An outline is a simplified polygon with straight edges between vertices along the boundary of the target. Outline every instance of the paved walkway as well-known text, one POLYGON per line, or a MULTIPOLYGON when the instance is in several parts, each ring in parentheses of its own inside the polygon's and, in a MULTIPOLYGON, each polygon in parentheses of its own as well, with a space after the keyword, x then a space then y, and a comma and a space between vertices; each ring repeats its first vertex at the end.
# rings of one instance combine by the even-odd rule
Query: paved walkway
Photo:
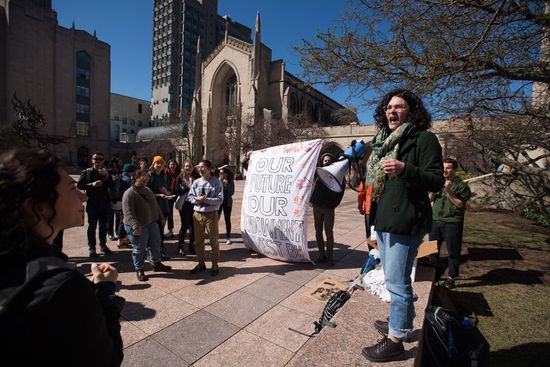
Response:
MULTIPOLYGON (((356 209, 356 193, 348 189, 341 204, 336 211, 335 238, 337 243, 335 251, 336 265, 332 268, 321 267, 310 264, 298 264, 279 262, 248 251, 244 246, 240 234, 240 213, 244 181, 237 181, 232 218, 233 245, 225 245, 225 223, 220 221, 221 266, 219 276, 211 277, 209 271, 192 276, 188 273, 196 264, 196 256, 176 257, 176 237, 167 241, 168 254, 173 260, 165 262, 173 267, 172 273, 154 273, 150 264, 146 271, 150 281, 138 282, 131 261, 130 250, 116 250, 116 242, 109 242, 109 247, 117 253, 97 260, 111 262, 119 269, 119 294, 126 299, 121 321, 125 355, 124 366, 283 366, 296 356, 309 338, 288 328, 308 334, 313 331, 313 321, 318 319, 325 304, 303 294, 328 277, 346 281, 355 277, 367 255, 363 218, 356 209)), ((84 273, 89 273, 90 264, 87 254, 85 227, 66 230, 64 250, 84 273)), ((311 258, 317 255, 314 239, 313 220, 309 210, 308 232, 311 258)), ((364 361, 358 348, 354 364, 364 361)), ((179 230, 179 217, 176 213, 174 219, 179 230)))

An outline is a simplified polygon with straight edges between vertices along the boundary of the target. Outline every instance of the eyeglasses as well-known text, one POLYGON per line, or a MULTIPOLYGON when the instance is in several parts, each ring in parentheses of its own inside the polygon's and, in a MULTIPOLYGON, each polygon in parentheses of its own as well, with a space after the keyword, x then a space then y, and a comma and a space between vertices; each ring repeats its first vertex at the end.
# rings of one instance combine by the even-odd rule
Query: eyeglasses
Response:
POLYGON ((92 160, 97 161, 102 161, 105 159, 98 157, 93 157, 92 160))
POLYGON ((392 110, 392 109, 396 111, 403 111, 407 109, 407 105, 403 104, 398 104, 396 105, 388 105, 384 107, 384 111, 392 110))

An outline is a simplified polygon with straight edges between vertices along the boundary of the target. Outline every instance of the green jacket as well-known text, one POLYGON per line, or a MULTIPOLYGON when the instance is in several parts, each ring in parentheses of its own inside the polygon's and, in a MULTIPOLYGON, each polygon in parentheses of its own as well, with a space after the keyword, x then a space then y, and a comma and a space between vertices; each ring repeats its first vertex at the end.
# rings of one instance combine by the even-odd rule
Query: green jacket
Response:
POLYGON ((432 133, 425 130, 414 131, 403 138, 397 159, 405 163, 405 169, 400 175, 386 178, 383 191, 377 202, 374 222, 376 231, 408 235, 423 235, 431 231, 432 219, 432 209, 427 192, 437 192, 444 186, 443 167, 441 148, 436 136, 432 133))
MULTIPOLYGON (((442 188, 440 191, 436 193, 432 209, 433 213, 433 220, 436 221, 451 223, 462 223, 465 209, 456 207, 449 199, 447 195, 442 188)), ((452 181, 451 192, 465 203, 471 196, 471 191, 467 183, 455 176, 452 181)))

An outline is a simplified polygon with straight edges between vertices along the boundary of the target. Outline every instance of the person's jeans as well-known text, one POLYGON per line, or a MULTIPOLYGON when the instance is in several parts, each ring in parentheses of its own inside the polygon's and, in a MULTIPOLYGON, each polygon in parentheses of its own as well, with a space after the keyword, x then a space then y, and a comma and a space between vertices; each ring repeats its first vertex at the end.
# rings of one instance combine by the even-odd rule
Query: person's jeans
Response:
POLYGON ((107 225, 110 215, 111 210, 109 206, 101 206, 87 205, 86 210, 88 218, 88 224, 87 233, 88 247, 90 252, 95 252, 96 244, 96 239, 95 235, 97 227, 99 223, 99 246, 101 250, 104 250, 106 247, 107 225))
POLYGON ((320 255, 329 259, 333 259, 333 253, 334 241, 333 230, 335 217, 335 213, 334 209, 323 208, 313 205, 313 212, 314 222, 315 228, 316 240, 319 250, 320 255), (326 236, 326 252, 325 249, 325 242, 323 238, 323 225, 326 236))
POLYGON ((421 235, 402 235, 385 232, 376 232, 382 266, 384 273, 386 287, 390 295, 390 302, 389 335, 393 336, 399 339, 403 339, 407 333, 413 331, 413 321, 415 316, 413 300, 413 290, 411 280, 412 267, 417 254, 422 237, 421 235))
POLYGON ((219 235, 218 230, 218 214, 216 210, 211 212, 194 212, 193 216, 194 220, 195 242, 198 264, 205 264, 205 232, 208 232, 210 240, 210 244, 212 249, 212 261, 213 265, 218 263, 220 259, 220 252, 218 240, 219 235))
POLYGON ((147 247, 149 247, 152 260, 155 263, 160 261, 160 241, 161 243, 160 233, 156 222, 153 222, 146 225, 142 226, 142 235, 135 235, 131 226, 125 224, 125 228, 132 245, 132 257, 135 269, 139 270, 143 269, 145 259, 147 252, 147 247))

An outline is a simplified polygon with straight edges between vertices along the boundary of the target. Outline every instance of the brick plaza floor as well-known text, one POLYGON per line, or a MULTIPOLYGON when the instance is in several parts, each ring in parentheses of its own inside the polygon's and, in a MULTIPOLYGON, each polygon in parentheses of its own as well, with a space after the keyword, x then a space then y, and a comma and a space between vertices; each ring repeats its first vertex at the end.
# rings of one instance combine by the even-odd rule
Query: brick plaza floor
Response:
MULTIPOLYGON (((119 294, 127 300, 121 319, 124 348, 124 366, 283 366, 289 362, 310 338, 288 328, 307 333, 313 332, 313 323, 320 315, 325 304, 303 294, 328 276, 343 281, 354 279, 367 255, 363 217, 357 212, 357 193, 348 189, 340 206, 336 209, 335 234, 335 267, 329 268, 315 265, 279 262, 249 251, 244 247, 240 234, 240 214, 244 181, 237 181, 232 216, 232 245, 225 245, 225 224, 222 218, 219 225, 221 254, 220 275, 211 278, 209 270, 192 276, 188 273, 196 264, 196 256, 177 257, 177 237, 167 239, 167 251, 172 260, 165 262, 174 269, 169 273, 154 273, 150 265, 146 266, 147 282, 137 281, 131 260, 130 250, 118 250, 115 241, 108 242, 109 247, 115 251, 115 255, 99 257, 98 262, 111 262, 119 271, 119 294)), ((90 261, 87 257, 86 226, 64 231, 64 251, 83 273, 89 273, 90 261)), ((308 235, 311 259, 317 255, 311 209, 308 218, 308 235)), ((176 232, 180 225, 178 212, 174 216, 176 232)), ((207 260, 211 256, 207 245, 207 260)))

